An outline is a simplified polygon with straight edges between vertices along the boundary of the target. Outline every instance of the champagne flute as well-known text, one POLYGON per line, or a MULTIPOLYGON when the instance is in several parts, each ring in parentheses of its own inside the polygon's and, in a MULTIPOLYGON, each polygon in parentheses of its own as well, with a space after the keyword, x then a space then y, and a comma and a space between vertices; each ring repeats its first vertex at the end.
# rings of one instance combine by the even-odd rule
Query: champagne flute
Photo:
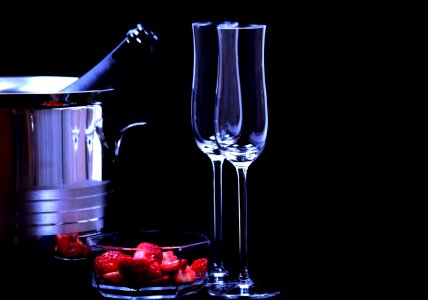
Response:
POLYGON ((215 113, 214 121, 215 125, 215 135, 220 151, 224 156, 226 160, 233 164, 236 170, 238 180, 239 234, 239 253, 240 257, 239 270, 239 276, 234 286, 227 290, 213 288, 208 291, 210 295, 231 299, 242 297, 253 299, 271 298, 278 295, 281 291, 269 289, 253 281, 248 268, 247 229, 247 171, 249 167, 261 154, 265 146, 268 128, 268 112, 265 79, 264 56, 266 25, 262 24, 241 24, 236 26, 221 25, 217 26, 219 46, 219 64, 215 113))
POLYGON ((200 150, 210 158, 212 166, 213 178, 213 217, 214 221, 212 241, 213 239, 213 262, 207 286, 218 285, 224 284, 224 278, 229 274, 228 270, 224 267, 223 258, 222 225, 222 169, 224 160, 224 156, 220 153, 215 139, 214 122, 215 95, 218 64, 218 52, 217 23, 211 22, 192 22, 194 54, 191 108, 191 122, 193 133, 196 143, 200 150))

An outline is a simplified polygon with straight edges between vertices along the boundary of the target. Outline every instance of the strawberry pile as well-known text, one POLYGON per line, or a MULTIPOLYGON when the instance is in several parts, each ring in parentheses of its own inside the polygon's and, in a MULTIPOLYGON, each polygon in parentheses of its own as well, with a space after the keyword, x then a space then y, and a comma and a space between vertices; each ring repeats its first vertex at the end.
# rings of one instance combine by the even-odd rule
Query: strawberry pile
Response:
POLYGON ((86 257, 89 253, 89 247, 81 241, 81 240, 78 236, 77 231, 76 233, 64 234, 56 234, 56 240, 55 251, 58 256, 66 258, 77 258, 86 257))
POLYGON ((190 283, 207 276, 208 262, 208 258, 201 258, 194 260, 190 265, 187 259, 183 258, 179 259, 172 250, 164 251, 158 245, 146 242, 143 242, 137 245, 137 250, 131 254, 115 250, 109 250, 95 257, 94 262, 94 275, 97 283, 134 287, 148 285, 158 285, 176 283, 190 283))

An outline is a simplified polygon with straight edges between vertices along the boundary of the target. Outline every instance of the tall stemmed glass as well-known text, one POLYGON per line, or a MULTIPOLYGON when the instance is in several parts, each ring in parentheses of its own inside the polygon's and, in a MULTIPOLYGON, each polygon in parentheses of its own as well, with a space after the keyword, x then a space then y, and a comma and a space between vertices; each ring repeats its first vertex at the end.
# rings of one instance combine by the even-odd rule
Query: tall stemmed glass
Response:
POLYGON ((191 107, 191 122, 194 138, 199 149, 209 157, 211 161, 213 173, 213 216, 214 220, 213 233, 213 262, 209 279, 207 286, 224 284, 224 279, 228 274, 228 270, 224 267, 223 258, 222 225, 222 169, 224 160, 224 156, 220 153, 215 139, 214 122, 215 97, 218 63, 218 52, 217 23, 209 22, 192 22, 194 56, 191 107))
POLYGON ((215 135, 220 151, 224 156, 236 169, 238 180, 239 234, 239 253, 240 257, 239 272, 239 277, 235 286, 228 290, 212 289, 208 292, 212 295, 232 299, 240 297, 246 297, 250 299, 257 299, 273 297, 279 294, 280 290, 269 290, 259 284, 254 282, 249 273, 248 264, 247 233, 247 171, 250 165, 257 159, 264 149, 268 130, 268 112, 265 79, 264 56, 266 25, 262 24, 247 24, 236 26, 221 25, 217 26, 219 43, 219 63, 216 104, 214 121, 215 125, 215 135))

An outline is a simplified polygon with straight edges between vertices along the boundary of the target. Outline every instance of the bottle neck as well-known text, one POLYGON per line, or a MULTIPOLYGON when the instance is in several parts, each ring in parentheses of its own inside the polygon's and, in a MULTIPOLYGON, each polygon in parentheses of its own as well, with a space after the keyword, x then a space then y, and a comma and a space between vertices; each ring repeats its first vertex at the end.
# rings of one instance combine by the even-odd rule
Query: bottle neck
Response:
POLYGON ((128 31, 126 38, 112 51, 107 55, 97 64, 73 83, 60 92, 66 92, 89 91, 114 88, 117 83, 117 80, 121 80, 122 74, 125 70, 137 64, 141 64, 144 60, 149 58, 156 47, 158 38, 152 31, 144 29, 139 23, 136 28, 128 31))

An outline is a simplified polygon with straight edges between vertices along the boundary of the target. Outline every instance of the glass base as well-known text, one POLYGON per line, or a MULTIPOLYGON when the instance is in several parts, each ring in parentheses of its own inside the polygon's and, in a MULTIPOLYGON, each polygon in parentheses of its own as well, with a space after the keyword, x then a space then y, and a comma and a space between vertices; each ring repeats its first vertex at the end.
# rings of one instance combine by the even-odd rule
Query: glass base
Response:
POLYGON ((227 282, 229 282, 225 279, 228 277, 228 271, 220 268, 219 269, 210 273, 209 276, 208 283, 207 281, 206 287, 213 287, 219 285, 223 285, 227 282))
POLYGON ((239 299, 243 298, 252 299, 263 299, 270 298, 280 295, 281 291, 277 289, 273 289, 258 283, 251 283, 251 284, 239 282, 226 282, 222 285, 217 285, 212 287, 208 290, 208 294, 212 296, 221 298, 230 299, 239 299))

